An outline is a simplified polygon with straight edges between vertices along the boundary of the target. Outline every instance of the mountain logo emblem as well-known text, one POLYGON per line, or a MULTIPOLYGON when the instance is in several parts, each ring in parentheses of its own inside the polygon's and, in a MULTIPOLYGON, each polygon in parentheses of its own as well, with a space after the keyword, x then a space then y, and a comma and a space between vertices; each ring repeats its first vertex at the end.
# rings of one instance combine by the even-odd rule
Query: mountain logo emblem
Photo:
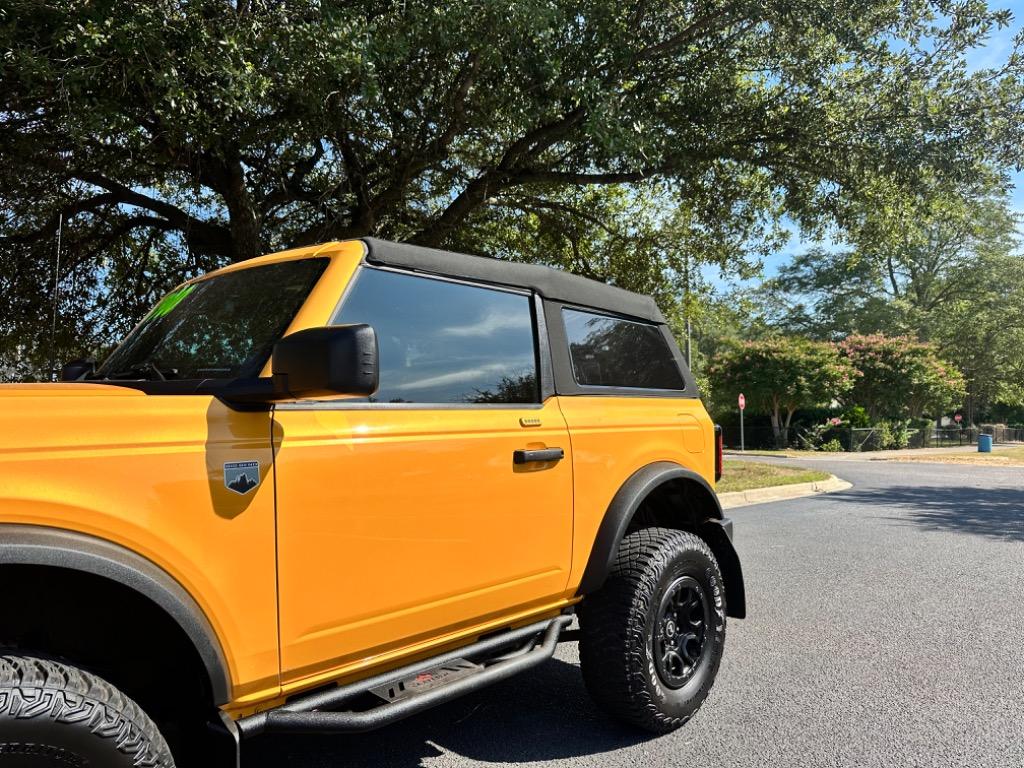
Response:
POLYGON ((260 483, 260 465, 258 461, 246 461, 244 462, 233 462, 224 464, 224 482, 227 489, 240 495, 246 495, 255 489, 260 483))

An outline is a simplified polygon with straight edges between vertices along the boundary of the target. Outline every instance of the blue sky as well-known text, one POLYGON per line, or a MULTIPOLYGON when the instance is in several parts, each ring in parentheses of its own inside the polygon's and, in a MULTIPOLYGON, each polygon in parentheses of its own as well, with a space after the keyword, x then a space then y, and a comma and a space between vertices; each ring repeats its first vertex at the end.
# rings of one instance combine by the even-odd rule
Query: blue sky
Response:
MULTIPOLYGON (((1014 21, 1008 28, 999 30, 990 37, 987 45, 974 51, 968 58, 968 65, 973 69, 982 69, 997 66, 1006 60, 1012 48, 1014 36, 1024 27, 1024 0, 1002 1, 990 0, 991 7, 1006 8, 1013 12, 1014 21)), ((801 239, 794 227, 788 245, 765 260, 764 267, 765 276, 771 276, 795 254, 805 250, 816 243, 801 239)), ((1016 172, 1011 175, 1012 193, 1012 205, 1019 213, 1024 213, 1024 172, 1016 172)), ((705 272, 706 276, 717 288, 728 288, 716 269, 705 272)))

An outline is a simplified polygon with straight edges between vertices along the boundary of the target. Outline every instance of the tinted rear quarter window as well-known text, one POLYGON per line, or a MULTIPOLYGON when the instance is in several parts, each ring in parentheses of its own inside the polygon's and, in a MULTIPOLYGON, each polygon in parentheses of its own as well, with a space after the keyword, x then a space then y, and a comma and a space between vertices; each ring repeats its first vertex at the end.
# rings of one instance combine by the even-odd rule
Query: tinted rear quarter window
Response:
POLYGON ((531 298, 526 295, 425 277, 363 267, 333 322, 338 323, 368 323, 376 330, 380 352, 380 388, 371 401, 384 403, 473 404, 534 403, 539 399, 531 298))
POLYGON ((659 326, 584 311, 564 308, 563 318, 568 339, 574 376, 579 385, 584 386, 670 390, 684 390, 685 384, 672 351, 659 326))

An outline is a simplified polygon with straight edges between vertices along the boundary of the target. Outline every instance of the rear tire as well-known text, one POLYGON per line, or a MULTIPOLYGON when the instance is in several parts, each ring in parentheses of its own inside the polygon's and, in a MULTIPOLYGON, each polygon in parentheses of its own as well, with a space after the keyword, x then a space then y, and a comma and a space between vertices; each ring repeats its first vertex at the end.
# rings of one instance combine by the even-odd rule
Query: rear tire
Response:
POLYGON ((606 583, 599 591, 586 597, 579 608, 581 666, 586 687, 597 704, 608 713, 631 724, 656 733, 667 733, 685 724, 704 702, 715 680, 724 649, 726 622, 725 588, 719 567, 708 546, 694 534, 671 529, 649 528, 632 532, 623 539, 606 583))
POLYGON ((174 761, 164 739, 155 725, 137 704, 113 686, 97 677, 71 666, 34 657, 0 656, 0 768, 174 768, 174 761))

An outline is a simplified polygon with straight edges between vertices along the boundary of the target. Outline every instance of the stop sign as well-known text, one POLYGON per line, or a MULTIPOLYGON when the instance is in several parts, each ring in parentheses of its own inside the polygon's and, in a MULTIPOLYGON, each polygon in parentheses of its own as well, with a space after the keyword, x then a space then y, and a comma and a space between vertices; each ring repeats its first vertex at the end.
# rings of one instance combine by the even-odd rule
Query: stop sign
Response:
POLYGON ((963 418, 961 414, 958 413, 954 415, 954 420, 958 423, 962 422, 962 418, 963 418))
POLYGON ((741 393, 738 397, 738 401, 739 409, 744 411, 745 407, 745 396, 741 393))

